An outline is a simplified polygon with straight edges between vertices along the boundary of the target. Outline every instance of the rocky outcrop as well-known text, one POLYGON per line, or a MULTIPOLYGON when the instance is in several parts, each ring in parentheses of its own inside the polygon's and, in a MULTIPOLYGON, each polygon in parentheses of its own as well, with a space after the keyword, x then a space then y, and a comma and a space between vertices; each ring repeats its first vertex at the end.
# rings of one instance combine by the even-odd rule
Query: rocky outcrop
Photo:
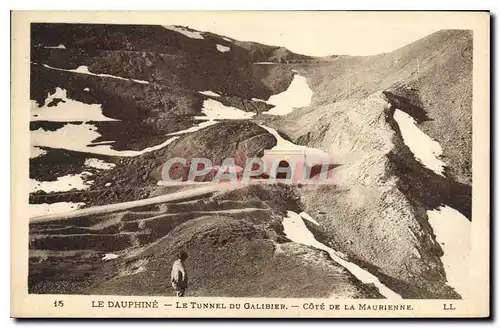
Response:
POLYGON ((304 186, 301 190, 302 209, 314 217, 320 224, 316 229, 323 240, 369 271, 379 276, 382 282, 406 298, 451 298, 460 297, 446 283, 443 266, 440 260, 442 250, 435 240, 432 229, 427 221, 426 210, 437 207, 453 198, 449 190, 455 184, 436 174, 416 161, 413 155, 405 145, 393 119, 394 108, 385 95, 381 92, 356 101, 349 100, 296 112, 280 121, 279 125, 283 127, 282 131, 294 141, 328 151, 341 165, 333 170, 334 185, 304 186))

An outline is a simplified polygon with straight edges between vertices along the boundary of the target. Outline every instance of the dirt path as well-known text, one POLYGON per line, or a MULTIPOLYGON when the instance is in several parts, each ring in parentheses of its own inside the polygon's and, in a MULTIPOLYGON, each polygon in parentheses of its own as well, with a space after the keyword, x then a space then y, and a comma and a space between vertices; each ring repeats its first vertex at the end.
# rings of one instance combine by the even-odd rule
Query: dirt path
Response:
POLYGON ((30 219, 30 223, 48 222, 52 221, 72 218, 93 215, 99 215, 132 209, 135 208, 158 204, 171 201, 175 201, 198 196, 209 195, 219 192, 223 192, 244 187, 246 185, 238 185, 227 183, 219 184, 201 187, 195 189, 182 191, 165 195, 150 198, 141 200, 105 205, 82 209, 64 213, 34 217, 30 219))

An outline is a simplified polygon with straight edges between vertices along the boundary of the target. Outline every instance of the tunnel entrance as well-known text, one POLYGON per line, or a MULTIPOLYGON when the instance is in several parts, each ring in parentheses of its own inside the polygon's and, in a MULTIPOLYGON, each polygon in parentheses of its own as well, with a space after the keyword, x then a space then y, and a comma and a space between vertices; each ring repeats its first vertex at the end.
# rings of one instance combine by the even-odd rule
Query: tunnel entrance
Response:
POLYGON ((278 165, 276 172, 276 179, 287 179, 288 176, 292 177, 292 169, 288 161, 284 160, 281 160, 278 165), (279 173, 278 171, 279 168, 279 173))

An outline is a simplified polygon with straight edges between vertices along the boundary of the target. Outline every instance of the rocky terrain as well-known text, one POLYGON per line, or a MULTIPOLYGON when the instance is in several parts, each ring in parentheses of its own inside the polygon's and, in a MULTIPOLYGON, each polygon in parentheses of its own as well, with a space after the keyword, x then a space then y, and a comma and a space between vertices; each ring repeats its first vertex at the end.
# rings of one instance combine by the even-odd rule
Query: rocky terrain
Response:
POLYGON ((291 53, 288 49, 245 42, 182 27, 165 26, 32 24, 31 48, 32 155, 30 159, 31 203, 29 288, 31 293, 59 293, 145 295, 173 295, 169 280, 171 265, 180 249, 189 253, 190 296, 323 297, 342 298, 462 298, 467 296, 467 248, 448 246, 469 238, 467 228, 471 219, 472 75, 472 32, 455 30, 440 31, 391 53, 363 57, 347 56, 312 57, 291 53), (251 185, 231 184, 160 185, 162 164, 172 157, 209 158, 215 167, 231 156, 239 167, 249 158, 264 157, 267 150, 321 152, 332 157, 333 183, 316 185, 263 181, 251 185))

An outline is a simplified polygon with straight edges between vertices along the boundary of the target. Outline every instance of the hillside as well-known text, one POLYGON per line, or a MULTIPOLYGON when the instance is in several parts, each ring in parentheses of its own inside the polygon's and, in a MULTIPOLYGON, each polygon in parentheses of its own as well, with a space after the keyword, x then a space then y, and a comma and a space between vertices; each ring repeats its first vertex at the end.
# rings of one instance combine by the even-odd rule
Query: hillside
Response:
MULTIPOLYGON (((406 112, 416 120, 420 129, 440 143, 443 149, 443 156, 448 164, 446 174, 458 182, 471 185, 471 178, 472 120, 472 32, 459 30, 444 30, 417 41, 391 53, 364 57, 341 56, 321 60, 313 65, 306 64, 293 67, 308 78, 308 83, 315 93, 312 104, 308 109, 309 113, 322 106, 344 101, 362 99, 376 92, 383 92, 394 107, 406 112)), ((283 131, 293 139, 294 125, 285 125, 283 131)), ((294 120, 298 116, 291 116, 290 121, 294 120)), ((302 119, 294 121, 300 123, 302 119)))
POLYGON ((445 204, 457 210, 471 219, 471 105, 472 85, 471 34, 466 31, 441 31, 392 53, 368 57, 338 57, 329 62, 316 65, 302 65, 294 68, 306 76, 315 94, 311 106, 284 117, 274 118, 270 124, 278 127, 293 142, 319 148, 335 154, 342 165, 336 171, 340 186, 310 187, 302 194, 307 213, 328 213, 317 218, 324 232, 337 243, 337 249, 369 265, 387 279, 387 284, 414 297, 445 295, 453 295, 439 287, 445 279, 440 261, 441 247, 432 239, 434 232, 427 221, 427 212, 445 204), (441 157, 446 164, 443 176, 436 174, 416 160, 406 145, 394 114, 398 109, 414 118, 419 128, 442 146, 443 152, 441 157), (430 281, 436 282, 437 286, 431 286, 430 281))
MULTIPOLYGON (((30 227, 30 268, 29 287, 31 293, 51 293, 172 295, 167 277, 176 252, 186 250, 190 257, 187 264, 193 280, 189 296, 236 296, 367 298, 458 298, 466 296, 460 269, 449 265, 448 258, 469 252, 446 247, 463 236, 444 235, 437 224, 451 209, 466 227, 471 218, 472 36, 469 31, 440 31, 393 52, 367 57, 335 56, 316 58, 295 54, 284 48, 239 41, 186 28, 168 26, 33 24, 32 29, 31 79, 32 151, 29 174, 34 186, 29 200, 33 207, 44 209, 47 216, 33 218, 30 227), (249 157, 265 158, 267 150, 329 155, 334 183, 315 185, 262 181, 256 184, 160 185, 162 165, 170 158, 209 158, 216 167, 229 157, 236 158, 235 166, 243 167, 249 157), (54 204, 70 204, 80 210, 57 215, 54 204)), ((186 173, 179 169, 173 173, 178 178, 186 173)))

